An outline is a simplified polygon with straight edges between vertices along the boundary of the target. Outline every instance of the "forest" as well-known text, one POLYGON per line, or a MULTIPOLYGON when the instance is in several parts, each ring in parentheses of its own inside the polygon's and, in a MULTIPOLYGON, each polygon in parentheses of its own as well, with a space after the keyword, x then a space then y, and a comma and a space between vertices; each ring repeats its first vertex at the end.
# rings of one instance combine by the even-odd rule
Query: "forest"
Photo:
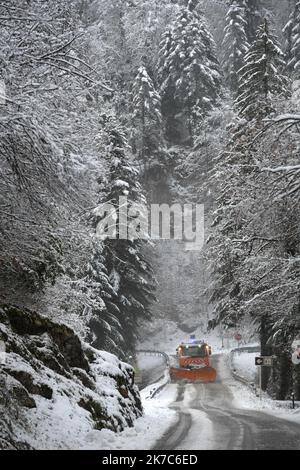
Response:
MULTIPOLYGON (((300 179, 300 2, 295 0, 109 0, 0 0, 0 152, 1 156, 0 201, 0 304, 5 310, 15 306, 26 311, 38 312, 53 321, 63 323, 93 348, 110 352, 125 361, 135 353, 141 323, 156 321, 157 286, 155 258, 156 244, 143 240, 98 239, 96 234, 98 205, 108 201, 116 207, 120 196, 126 195, 129 206, 138 203, 196 203, 205 205, 206 245, 199 256, 206 265, 208 278, 204 293, 211 310, 209 328, 235 329, 245 318, 260 336, 262 355, 276 355, 275 368, 263 375, 263 387, 273 398, 285 400, 294 389, 300 401, 300 373, 291 362, 291 344, 300 334, 300 236, 299 215, 300 179)), ((0 328, 0 339, 6 338, 0 328)))

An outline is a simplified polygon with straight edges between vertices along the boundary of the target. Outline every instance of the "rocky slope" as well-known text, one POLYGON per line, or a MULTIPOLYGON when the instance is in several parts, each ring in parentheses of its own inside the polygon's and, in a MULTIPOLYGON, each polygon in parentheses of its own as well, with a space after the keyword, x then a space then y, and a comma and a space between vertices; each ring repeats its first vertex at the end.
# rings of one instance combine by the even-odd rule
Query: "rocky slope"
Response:
POLYGON ((130 366, 121 362, 114 356, 108 353, 98 351, 81 342, 72 329, 63 324, 55 323, 38 313, 12 306, 1 306, 0 311, 0 341, 5 345, 6 353, 0 362, 0 449, 37 449, 75 448, 80 446, 90 432, 106 428, 115 431, 121 431, 127 426, 132 426, 135 419, 143 414, 138 390, 134 384, 134 372, 130 366))

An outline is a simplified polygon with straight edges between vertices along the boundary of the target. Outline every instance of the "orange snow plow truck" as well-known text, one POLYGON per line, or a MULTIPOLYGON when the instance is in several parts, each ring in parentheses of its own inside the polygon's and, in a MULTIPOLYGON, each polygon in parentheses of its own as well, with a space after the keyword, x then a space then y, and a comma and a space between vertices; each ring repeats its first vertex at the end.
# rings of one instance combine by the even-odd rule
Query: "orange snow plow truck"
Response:
POLYGON ((205 342, 196 340, 194 336, 191 336, 190 341, 187 343, 182 342, 176 350, 176 366, 170 366, 170 376, 172 381, 184 380, 190 382, 200 382, 202 383, 215 382, 217 374, 215 369, 210 366, 210 357, 212 353, 211 347, 207 344, 205 342))

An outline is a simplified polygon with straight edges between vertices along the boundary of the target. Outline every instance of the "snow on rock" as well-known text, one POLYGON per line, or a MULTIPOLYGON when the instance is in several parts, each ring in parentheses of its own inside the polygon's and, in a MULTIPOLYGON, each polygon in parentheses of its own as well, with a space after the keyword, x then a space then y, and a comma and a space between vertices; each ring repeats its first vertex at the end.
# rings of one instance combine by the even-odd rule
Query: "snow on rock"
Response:
POLYGON ((53 322, 35 312, 10 306, 3 306, 0 310, 0 341, 4 341, 6 348, 6 360, 0 367, 0 449, 75 449, 79 447, 86 436, 94 430, 108 429, 113 434, 133 426, 135 419, 142 415, 142 407, 138 389, 134 384, 132 367, 119 361, 114 355, 97 350, 81 342, 72 329, 63 324, 53 322))
POLYGON ((144 415, 136 420, 133 428, 127 428, 120 433, 116 434, 109 430, 93 431, 89 433, 85 436, 84 443, 80 449, 87 450, 151 450, 167 430, 177 422, 177 415, 176 411, 167 407, 176 399, 177 393, 177 384, 168 384, 160 393, 153 398, 150 398, 149 387, 141 392, 144 411, 144 415))

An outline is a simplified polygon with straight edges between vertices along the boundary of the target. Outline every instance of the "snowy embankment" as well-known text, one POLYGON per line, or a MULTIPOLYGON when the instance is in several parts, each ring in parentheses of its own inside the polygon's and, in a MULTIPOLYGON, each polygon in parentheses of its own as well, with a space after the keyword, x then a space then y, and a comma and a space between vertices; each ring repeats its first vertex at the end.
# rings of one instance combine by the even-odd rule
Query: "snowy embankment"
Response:
POLYGON ((231 353, 231 367, 236 375, 247 382, 254 384, 257 383, 257 368, 255 365, 255 359, 259 354, 259 349, 257 344, 257 351, 251 352, 251 348, 256 349, 255 345, 249 347, 249 351, 243 350, 243 348, 239 350, 233 350, 231 353))
POLYGON ((109 429, 117 432, 133 425, 136 419, 142 415, 142 410, 139 392, 133 381, 133 370, 131 366, 121 362, 114 356, 108 353, 98 351, 81 342, 73 330, 63 324, 53 322, 47 318, 31 311, 10 306, 3 306, 0 310, 0 339, 6 346, 6 357, 0 367, 0 449, 78 449, 89 437, 91 432, 101 432, 93 430, 109 429))
POLYGON ((108 450, 151 450, 155 444, 162 436, 177 420, 177 412, 167 407, 176 399, 177 393, 177 385, 168 385, 153 398, 150 397, 149 388, 145 389, 141 394, 144 411, 144 415, 136 420, 133 428, 128 428, 120 433, 115 433, 108 430, 96 431, 90 432, 82 449, 97 450, 101 449, 108 450))
MULTIPOLYGON (((71 328, 61 323, 54 323, 48 318, 28 310, 4 305, 0 310, 0 340, 6 345, 6 360, 0 365, 0 449, 93 449, 97 450, 124 449, 151 449, 157 441, 176 420, 176 412, 167 407, 177 396, 177 385, 167 385, 169 379, 167 371, 162 369, 157 383, 146 388, 140 394, 133 382, 133 368, 108 353, 99 351, 82 342, 71 328)), ((143 358, 144 367, 156 369, 158 358, 143 358)))
POLYGON ((300 402, 296 403, 297 408, 293 411, 291 402, 285 401, 278 401, 274 400, 266 393, 262 393, 262 397, 257 396, 255 387, 247 386, 234 378, 236 374, 248 382, 257 384, 256 380, 257 376, 257 368, 254 359, 259 353, 245 352, 238 354, 236 350, 234 354, 230 353, 224 354, 220 363, 220 368, 219 372, 220 378, 230 389, 234 397, 234 406, 239 409, 243 409, 261 411, 289 421, 300 423, 300 402))
POLYGON ((140 392, 144 413, 144 415, 135 421, 133 428, 128 428, 117 434, 108 430, 96 431, 90 432, 86 437, 83 449, 126 450, 150 450, 166 431, 176 422, 177 416, 176 412, 167 407, 176 399, 177 393, 177 385, 173 385, 169 384, 169 373, 161 357, 139 355, 138 362, 143 374, 149 374, 150 385, 145 388, 140 392), (158 369, 157 381, 152 384, 153 372, 158 369))

